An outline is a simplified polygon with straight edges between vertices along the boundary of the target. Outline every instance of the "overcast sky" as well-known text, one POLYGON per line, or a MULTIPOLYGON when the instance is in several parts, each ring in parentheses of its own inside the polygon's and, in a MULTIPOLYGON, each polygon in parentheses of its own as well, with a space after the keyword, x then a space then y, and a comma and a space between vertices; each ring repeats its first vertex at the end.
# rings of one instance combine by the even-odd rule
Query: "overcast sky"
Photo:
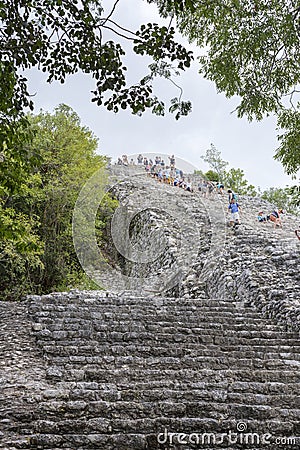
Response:
MULTIPOLYGON (((134 116, 128 110, 115 114, 91 103, 92 96, 90 92, 94 87, 94 83, 89 76, 79 74, 71 77, 62 86, 58 83, 47 84, 45 75, 34 70, 29 73, 29 88, 34 97, 36 114, 41 109, 51 112, 59 103, 64 103, 72 107, 81 118, 82 124, 90 128, 99 139, 99 153, 107 155, 115 159, 123 154, 135 154, 140 152, 174 154, 205 171, 209 168, 200 158, 212 142, 221 152, 223 159, 229 162, 229 167, 242 168, 249 182, 264 189, 273 186, 285 186, 292 183, 292 179, 285 174, 280 163, 274 161, 273 156, 278 143, 276 137, 276 122, 272 117, 256 122, 249 123, 246 119, 238 119, 233 111, 238 103, 238 99, 226 99, 224 95, 216 92, 214 84, 205 80, 198 74, 197 61, 192 68, 187 70, 181 77, 177 77, 176 81, 184 90, 184 100, 191 100, 193 107, 192 113, 176 122, 174 115, 168 114, 164 117, 158 117, 147 112, 141 117, 134 116)), ((114 17, 120 24, 135 31, 141 24, 154 21, 162 23, 157 14, 156 7, 140 0, 120 0, 114 17)), ((129 79, 134 83, 147 73, 145 57, 131 55, 128 51, 125 62, 128 68, 129 79)), ((166 100, 179 95, 177 89, 165 80, 155 82, 156 94, 166 100)), ((107 0, 102 3, 108 6, 108 10, 114 2, 107 0)))

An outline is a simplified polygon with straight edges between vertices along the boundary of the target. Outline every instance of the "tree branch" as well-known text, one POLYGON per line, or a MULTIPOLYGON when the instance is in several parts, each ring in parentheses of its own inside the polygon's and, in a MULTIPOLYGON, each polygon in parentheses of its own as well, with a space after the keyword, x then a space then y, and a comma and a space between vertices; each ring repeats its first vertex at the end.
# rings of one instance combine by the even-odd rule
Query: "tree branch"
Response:
POLYGON ((116 0, 111 11, 108 16, 105 20, 103 24, 104 27, 105 24, 110 18, 113 14, 115 10, 117 5, 119 2, 119 0, 116 0))
POLYGON ((121 26, 114 21, 110 19, 106 18, 108 19, 105 19, 105 21, 103 25, 100 26, 106 25, 104 24, 108 21, 115 25, 116 26, 120 29, 133 35, 136 36, 136 33, 131 31, 132 30, 128 30, 128 29, 121 26))
POLYGON ((180 90, 179 102, 180 102, 183 94, 183 90, 178 84, 174 82, 175 81, 171 79, 173 78, 167 78, 168 80, 180 90))
POLYGON ((137 40, 135 39, 137 38, 132 38, 124 35, 118 32, 112 28, 105 25, 102 25, 102 27, 108 29, 114 33, 125 39, 133 41, 137 40))
POLYGON ((294 111, 298 110, 297 109, 294 104, 293 102, 293 98, 294 94, 299 93, 300 93, 300 90, 297 90, 296 87, 292 91, 288 93, 283 95, 283 97, 285 97, 289 96, 289 102, 294 111))

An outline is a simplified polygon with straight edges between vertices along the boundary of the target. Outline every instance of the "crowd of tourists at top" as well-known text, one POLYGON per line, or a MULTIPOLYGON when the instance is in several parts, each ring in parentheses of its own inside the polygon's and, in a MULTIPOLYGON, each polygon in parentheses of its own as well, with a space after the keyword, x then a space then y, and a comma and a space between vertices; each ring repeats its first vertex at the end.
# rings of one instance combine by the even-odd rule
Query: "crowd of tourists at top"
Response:
POLYGON ((132 166, 137 165, 145 168, 146 173, 155 178, 159 181, 170 185, 179 187, 185 189, 186 191, 193 192, 192 183, 190 178, 185 178, 182 170, 177 168, 176 167, 176 160, 174 155, 169 156, 167 162, 160 156, 156 156, 153 160, 140 154, 136 157, 136 162, 132 157, 129 162, 127 155, 123 155, 122 158, 118 158, 118 165, 132 166))
MULTIPOLYGON (((132 158, 128 159, 127 155, 123 155, 118 158, 117 165, 130 166, 139 166, 144 168, 148 175, 157 179, 157 181, 181 188, 192 193, 195 191, 190 177, 185 178, 183 171, 180 169, 176 168, 176 160, 174 155, 168 156, 168 161, 166 161, 159 156, 155 156, 154 160, 143 155, 139 154, 136 159, 132 158)), ((241 208, 238 202, 238 196, 230 189, 227 190, 228 198, 228 212, 230 216, 229 224, 235 228, 240 224, 240 216, 241 208)), ((211 194, 216 192, 219 194, 223 195, 225 187, 221 182, 213 182, 203 178, 198 181, 197 190, 204 198, 209 198, 211 194)), ((281 215, 285 212, 281 209, 276 208, 267 215, 263 211, 259 211, 257 215, 257 220, 261 223, 272 222, 274 228, 278 227, 282 227, 281 215)), ((300 239, 300 235, 295 232, 299 240, 300 239)))

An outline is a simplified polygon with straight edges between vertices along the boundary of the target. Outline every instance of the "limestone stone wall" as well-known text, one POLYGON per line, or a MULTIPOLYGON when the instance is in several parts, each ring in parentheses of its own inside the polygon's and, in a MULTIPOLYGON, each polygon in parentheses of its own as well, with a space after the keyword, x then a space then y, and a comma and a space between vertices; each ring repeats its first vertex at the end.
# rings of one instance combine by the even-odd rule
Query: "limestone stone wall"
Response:
POLYGON ((282 215, 283 229, 274 229, 271 223, 262 224, 257 221, 257 214, 261 209, 268 213, 276 206, 258 198, 240 196, 239 201, 242 207, 241 224, 237 231, 233 232, 227 225, 227 195, 222 196, 215 193, 208 198, 204 198, 197 190, 197 180, 194 179, 195 190, 193 194, 184 192, 180 189, 158 183, 139 170, 128 168, 118 168, 114 170, 116 179, 122 180, 115 189, 115 195, 122 200, 128 198, 135 191, 132 207, 136 207, 140 204, 147 205, 147 196, 149 196, 149 211, 144 210, 134 218, 131 233, 132 242, 143 251, 152 245, 155 250, 161 247, 165 249, 158 259, 148 264, 133 264, 129 261, 124 260, 124 267, 127 274, 134 277, 146 277, 153 273, 162 273, 181 257, 180 239, 186 240, 191 254, 180 259, 183 269, 177 284, 170 289, 162 281, 162 286, 157 285, 151 293, 174 295, 193 298, 209 296, 213 298, 245 302, 257 307, 262 313, 298 330, 300 329, 300 278, 299 267, 300 245, 293 232, 298 226, 298 218, 290 214, 282 215), (181 234, 180 226, 190 221, 198 228, 197 240, 191 235, 181 234))

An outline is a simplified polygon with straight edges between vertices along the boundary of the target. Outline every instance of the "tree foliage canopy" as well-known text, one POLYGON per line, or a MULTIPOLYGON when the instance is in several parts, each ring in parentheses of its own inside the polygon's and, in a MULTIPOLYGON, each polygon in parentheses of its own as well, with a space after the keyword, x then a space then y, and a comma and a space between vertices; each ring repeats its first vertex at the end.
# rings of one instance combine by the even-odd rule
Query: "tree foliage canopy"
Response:
POLYGON ((216 148, 214 144, 211 144, 209 149, 207 149, 205 154, 201 156, 204 161, 210 165, 211 170, 206 173, 209 175, 207 178, 213 181, 218 181, 224 183, 226 187, 231 189, 235 192, 243 195, 244 194, 254 196, 256 195, 256 190, 254 186, 248 183, 249 182, 245 179, 245 175, 243 170, 239 168, 233 168, 225 170, 229 163, 222 159, 221 151, 216 148))
POLYGON ((206 150, 205 154, 201 156, 201 159, 207 163, 208 163, 212 171, 216 172, 217 174, 218 180, 216 181, 224 181, 226 171, 225 169, 228 165, 229 163, 223 160, 221 156, 221 152, 217 149, 213 143, 211 143, 210 148, 206 150))
POLYGON ((197 6, 193 9, 186 7, 179 19, 180 29, 200 46, 207 49, 207 53, 199 58, 201 72, 209 79, 215 82, 218 89, 223 92, 229 97, 237 95, 241 98, 241 102, 237 109, 239 117, 245 115, 251 120, 255 118, 260 120, 265 113, 278 112, 283 106, 283 97, 292 94, 296 88, 300 78, 299 67, 299 35, 298 31, 300 14, 299 2, 292 0, 233 0, 221 1, 217 0, 213 2, 209 1, 194 2, 197 6))
POLYGON ((239 168, 235 169, 236 168, 231 168, 230 170, 225 173, 225 177, 224 181, 227 187, 232 189, 233 191, 242 195, 256 196, 257 194, 254 185, 247 183, 249 182, 245 179, 245 175, 243 170, 239 168))
MULTIPOLYGON (((26 79, 19 75, 20 71, 34 67, 48 74, 48 81, 57 80, 63 83, 68 75, 81 71, 92 76, 96 83, 92 101, 115 112, 128 107, 135 114, 141 114, 149 107, 155 114, 165 114, 165 105, 153 93, 153 81, 156 76, 162 76, 168 79, 189 67, 193 58, 192 53, 174 40, 175 31, 170 22, 168 27, 149 23, 141 26, 140 30, 134 31, 128 30, 114 20, 114 13, 119 0, 115 1, 110 12, 105 11, 100 0, 69 1, 55 0, 8 0, 0 3, 1 38, 1 85, 5 85, 8 75, 12 73, 15 78, 15 85, 19 95, 19 107, 28 106, 32 107, 32 101, 26 93, 26 79), (119 40, 132 42, 132 51, 137 54, 150 56, 154 62, 149 67, 149 73, 134 85, 128 85, 125 66, 122 59, 126 52, 119 40)), ((170 111, 176 113, 176 118, 187 114, 191 108, 190 102, 182 102, 181 95, 171 103, 170 111)))
MULTIPOLYGON (((55 289, 64 289, 85 280, 75 252, 72 237, 72 216, 75 203, 82 186, 93 173, 107 165, 107 158, 96 154, 98 141, 90 130, 81 125, 78 115, 69 106, 61 105, 52 114, 41 112, 36 116, 31 114, 26 117, 26 134, 30 133, 30 139, 24 140, 22 127, 15 129, 14 144, 18 144, 17 150, 7 147, 0 165, 0 288, 2 299, 17 299, 28 292, 39 293, 55 289), (28 160, 24 155, 36 155, 28 160)), ((101 240, 104 228, 109 215, 107 211, 113 211, 116 202, 106 196, 106 213, 99 218, 97 237, 101 240)))
POLYGON ((266 115, 273 113, 278 116, 278 129, 284 132, 280 136, 281 145, 274 157, 281 161, 288 174, 295 174, 300 167, 299 147, 300 135, 300 107, 297 101, 299 97, 300 67, 300 5, 298 0, 193 0, 187 1, 157 0, 162 15, 176 15, 179 28, 181 32, 203 49, 203 54, 199 57, 200 71, 206 78, 212 80, 220 92, 224 92, 227 97, 238 96, 241 100, 236 110, 239 117, 245 116, 250 120, 255 119, 260 120, 266 115))
POLYGON ((266 200, 272 204, 274 208, 281 208, 287 212, 295 214, 299 214, 299 187, 297 193, 294 187, 276 188, 271 187, 263 192, 261 197, 266 200))

